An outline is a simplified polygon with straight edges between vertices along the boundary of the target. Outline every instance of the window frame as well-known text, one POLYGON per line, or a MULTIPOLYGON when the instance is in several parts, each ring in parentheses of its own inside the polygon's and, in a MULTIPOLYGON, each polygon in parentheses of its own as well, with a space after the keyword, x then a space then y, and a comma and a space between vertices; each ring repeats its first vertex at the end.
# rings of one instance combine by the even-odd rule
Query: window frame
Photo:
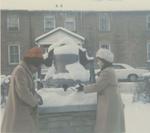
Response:
POLYGON ((148 44, 146 46, 147 52, 147 62, 150 62, 150 50, 149 52, 150 48, 150 41, 146 43, 148 44))
POLYGON ((146 30, 149 31, 150 31, 150 14, 146 16, 146 30))
POLYGON ((9 65, 17 65, 20 61, 20 45, 18 44, 9 44, 8 47, 8 61, 9 65), (12 46, 17 46, 18 48, 18 54, 19 58, 18 56, 18 62, 11 62, 10 55, 11 55, 10 52, 10 47, 12 46))
POLYGON ((55 16, 51 15, 44 15, 44 32, 47 32, 55 28, 56 27, 56 23, 55 16), (50 20, 53 19, 53 26, 51 27, 47 27, 46 24, 46 18, 49 18, 50 20), (49 30, 45 30, 48 28, 49 28, 49 30))
POLYGON ((99 31, 102 32, 110 32, 111 28, 111 16, 107 13, 103 13, 99 14, 99 31), (101 24, 102 19, 105 19, 106 23, 104 23, 102 22, 101 24), (104 27, 106 28, 101 28, 104 27))
POLYGON ((126 69, 124 66, 120 65, 113 64, 113 68, 119 70, 126 69))
POLYGON ((76 31, 76 23, 75 16, 65 16, 64 23, 64 28, 65 28, 71 31, 76 31), (72 22, 73 24, 72 30, 71 28, 70 30, 67 26, 66 22, 72 22), (72 19, 74 21, 69 21, 72 19), (71 19, 69 20, 66 19, 71 19))
POLYGON ((108 47, 109 48, 105 48, 111 51, 111 46, 109 41, 99 41, 99 48, 103 48, 102 45, 107 45, 108 47))
POLYGON ((20 21, 19 16, 15 14, 10 14, 12 15, 7 15, 7 31, 10 32, 19 32, 20 30, 20 21), (16 26, 17 24, 17 30, 10 30, 11 27, 12 29, 11 21, 11 17, 13 17, 13 16, 17 18, 16 23, 17 21, 16 26))

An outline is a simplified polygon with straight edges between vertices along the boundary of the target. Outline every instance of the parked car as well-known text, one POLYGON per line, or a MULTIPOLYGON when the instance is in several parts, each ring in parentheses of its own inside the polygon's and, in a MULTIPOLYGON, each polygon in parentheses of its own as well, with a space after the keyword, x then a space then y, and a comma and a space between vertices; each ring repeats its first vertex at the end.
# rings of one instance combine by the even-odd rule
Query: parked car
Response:
POLYGON ((141 79, 142 75, 148 73, 149 71, 145 69, 138 69, 131 66, 127 64, 118 63, 114 63, 113 66, 115 70, 117 78, 119 79, 117 80, 123 80, 132 81, 136 81, 140 79, 141 79))
POLYGON ((150 72, 146 73, 143 73, 142 76, 143 79, 150 79, 150 72))

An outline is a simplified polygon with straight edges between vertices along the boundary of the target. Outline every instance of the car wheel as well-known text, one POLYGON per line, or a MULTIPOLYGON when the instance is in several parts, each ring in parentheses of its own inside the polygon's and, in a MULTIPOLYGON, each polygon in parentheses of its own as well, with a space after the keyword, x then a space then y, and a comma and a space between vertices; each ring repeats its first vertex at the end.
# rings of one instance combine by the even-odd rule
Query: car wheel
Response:
POLYGON ((133 75, 129 75, 128 78, 131 82, 133 82, 137 81, 138 77, 136 74, 131 74, 133 75))

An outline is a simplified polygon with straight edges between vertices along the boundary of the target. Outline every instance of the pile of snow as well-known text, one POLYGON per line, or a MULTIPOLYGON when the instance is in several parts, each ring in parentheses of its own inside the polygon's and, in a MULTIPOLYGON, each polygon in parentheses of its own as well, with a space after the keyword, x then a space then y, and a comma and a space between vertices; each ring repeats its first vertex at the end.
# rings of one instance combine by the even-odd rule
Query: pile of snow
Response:
MULTIPOLYGON (((66 65, 66 69, 68 70, 68 73, 61 73, 55 74, 56 71, 54 65, 52 67, 48 68, 48 71, 45 76, 45 80, 47 80, 51 78, 54 79, 70 79, 75 80, 73 81, 79 80, 84 82, 89 81, 90 75, 89 71, 84 68, 79 62, 74 62, 76 63, 66 65)), ((71 40, 68 38, 62 38, 61 40, 52 45, 48 48, 48 52, 49 52, 54 49, 54 55, 64 55, 62 54, 66 55, 66 53, 69 57, 69 54, 79 55, 79 50, 83 51, 84 52, 87 50, 78 44, 76 43, 75 43, 71 40)), ((43 54, 44 58, 46 58, 48 57, 48 53, 43 54)), ((88 57, 87 53, 86 52, 86 57, 89 59, 93 59, 92 57, 88 57)))
POLYGON ((54 74, 52 77, 52 79, 72 79, 71 75, 69 74, 71 73, 57 73, 59 74, 54 74))
POLYGON ((150 131, 150 125, 149 127, 150 119, 150 103, 144 104, 142 103, 144 102, 133 102, 133 94, 122 94, 122 98, 125 105, 125 119, 126 133, 149 133, 150 131))
POLYGON ((85 95, 85 93, 83 92, 77 92, 77 90, 76 89, 72 87, 72 88, 67 89, 67 91, 63 91, 65 90, 62 88, 43 88, 43 89, 38 91, 38 93, 42 96, 44 103, 42 106, 47 107, 61 106, 74 105, 81 105, 92 104, 96 104, 97 94, 95 93, 90 93, 85 95))
POLYGON ((69 53, 67 54, 71 53, 74 54, 72 53, 77 54, 78 54, 78 50, 80 49, 85 51, 85 49, 76 42, 71 39, 67 37, 65 37, 61 39, 57 42, 52 45, 48 48, 48 52, 49 52, 53 49, 54 49, 54 53, 57 54, 64 54, 69 53))
MULTIPOLYGON (((63 106, 68 105, 85 104, 96 104, 97 94, 95 93, 89 93, 85 94, 84 92, 77 92, 77 89, 75 89, 79 86, 77 84, 76 86, 68 88, 65 92, 63 88, 44 88, 38 91, 38 92, 42 97, 44 102, 43 106, 63 106)), ((134 89, 135 85, 135 84, 128 83, 124 84, 126 83, 122 83, 118 85, 120 86, 119 88, 120 90, 131 89, 131 90, 134 89)), ((128 94, 132 94, 134 93, 130 93, 128 94)), ((129 99, 124 100, 126 101, 129 99)))
POLYGON ((46 72, 45 80, 50 79, 48 78, 57 79, 70 79, 75 80, 73 81, 79 80, 83 82, 89 81, 90 75, 89 71, 84 68, 79 62, 77 62, 72 64, 66 65, 66 69, 68 70, 68 73, 57 73, 56 75, 54 66, 49 68, 47 74, 46 72))
POLYGON ((118 85, 119 88, 121 92, 128 93, 134 93, 135 92, 137 88, 139 88, 138 82, 120 82, 118 85))
MULTIPOLYGON (((131 93, 122 93, 122 98, 125 105, 124 111, 125 113, 125 119, 126 133, 149 133, 150 131, 150 125, 149 127, 150 119, 150 103, 143 104, 145 103, 141 102, 133 102, 133 94, 131 93)), ((70 88, 65 92, 62 88, 44 88, 38 91, 41 96, 42 96, 44 103, 42 106, 43 107, 51 107, 71 105, 79 105, 96 104, 97 98, 97 97, 96 93, 93 93, 85 94, 82 92, 77 92, 77 90, 75 88, 78 86, 70 88)), ((128 82, 126 86, 124 82, 124 84, 122 84, 120 89, 125 89, 125 88, 129 89, 130 87, 133 88, 133 86, 129 83, 128 82), (126 87, 128 86, 129 88, 126 87)), ((4 112, 4 108, 1 108, 1 117, 0 122, 2 119, 2 117, 4 112)))
POLYGON ((66 68, 67 69, 74 80, 87 81, 89 81, 90 75, 89 71, 84 68, 79 62, 75 62, 77 63, 67 65, 66 68))
MULTIPOLYGON (((125 119, 126 133, 149 133, 150 129, 149 122, 150 124, 150 113, 149 115, 150 109, 150 103, 145 104, 142 102, 133 102, 133 94, 131 93, 122 93, 122 98, 125 105, 124 111, 125 113, 125 119)), ((82 92, 78 92, 73 88, 69 88, 65 93, 62 88, 57 88, 49 89, 51 88, 46 88, 44 89, 39 91, 40 95, 42 95, 42 96, 44 100, 44 105, 41 106, 44 107, 48 107, 46 106, 53 107, 59 106, 76 105, 81 105, 96 104, 97 98, 97 97, 96 93, 92 93, 86 94, 82 92)), ((124 86, 125 88, 127 87, 122 85, 122 89, 124 86)), ((128 87, 130 87, 128 83, 128 87)), ((133 87, 131 84, 131 88, 133 87)))
POLYGON ((60 54, 58 55, 63 54, 74 54, 78 55, 79 51, 79 49, 76 45, 72 46, 74 45, 63 45, 65 46, 58 47, 55 49, 54 50, 54 54, 56 55, 60 54))

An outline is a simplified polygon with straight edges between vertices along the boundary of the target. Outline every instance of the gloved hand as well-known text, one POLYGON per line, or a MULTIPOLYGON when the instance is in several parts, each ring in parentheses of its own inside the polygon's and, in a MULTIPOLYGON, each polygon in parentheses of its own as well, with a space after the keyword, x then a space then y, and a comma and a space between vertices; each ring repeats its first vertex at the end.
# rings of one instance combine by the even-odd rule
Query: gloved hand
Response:
POLYGON ((78 91, 79 92, 83 91, 84 85, 83 85, 79 83, 79 87, 76 88, 78 91))
POLYGON ((65 92, 66 90, 67 92, 68 86, 67 84, 63 84, 62 86, 65 92))

